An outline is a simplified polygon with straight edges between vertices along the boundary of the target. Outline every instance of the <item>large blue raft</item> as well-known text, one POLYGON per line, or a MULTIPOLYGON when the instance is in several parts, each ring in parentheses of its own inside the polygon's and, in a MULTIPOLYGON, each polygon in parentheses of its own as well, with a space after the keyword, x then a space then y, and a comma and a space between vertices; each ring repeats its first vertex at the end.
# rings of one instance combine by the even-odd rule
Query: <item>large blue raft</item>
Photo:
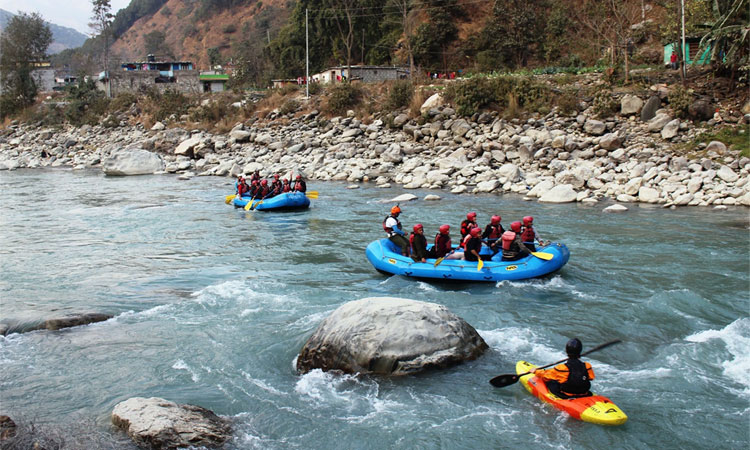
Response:
POLYGON ((434 265, 436 259, 426 259, 427 263, 416 262, 409 257, 401 256, 399 248, 388 239, 384 238, 370 243, 366 249, 366 256, 370 263, 379 271, 391 274, 424 279, 430 279, 452 281, 471 281, 494 282, 506 280, 519 280, 540 277, 557 271, 567 263, 570 253, 567 247, 561 243, 551 243, 543 247, 537 247, 537 252, 552 254, 552 259, 546 260, 530 255, 515 261, 501 261, 501 252, 490 258, 491 250, 484 246, 479 254, 488 258, 480 271, 477 270, 478 262, 444 259, 438 266, 434 265))
POLYGON ((261 201, 257 199, 255 200, 248 196, 244 197, 240 199, 234 198, 231 203, 238 208, 244 208, 248 202, 253 202, 251 209, 259 211, 265 211, 274 210, 278 211, 304 209, 308 208, 310 204, 310 200, 306 197, 305 193, 299 192, 289 192, 280 194, 271 198, 268 198, 261 201))

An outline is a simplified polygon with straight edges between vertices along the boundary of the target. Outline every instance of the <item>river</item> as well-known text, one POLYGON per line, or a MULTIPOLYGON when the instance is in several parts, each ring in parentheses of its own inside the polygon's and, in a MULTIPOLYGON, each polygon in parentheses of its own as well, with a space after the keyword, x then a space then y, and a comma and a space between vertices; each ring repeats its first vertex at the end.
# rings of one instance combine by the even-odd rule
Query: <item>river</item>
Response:
POLYGON ((747 207, 722 210, 695 207, 671 210, 649 205, 630 205, 625 213, 603 213, 604 203, 592 207, 579 204, 550 205, 524 201, 519 195, 453 195, 447 192, 411 191, 421 199, 401 205, 406 227, 421 221, 429 237, 445 222, 456 230, 467 211, 476 211, 481 226, 500 213, 504 225, 531 214, 542 238, 566 243, 572 252, 569 263, 555 275, 536 280, 485 284, 437 284, 381 275, 365 260, 365 245, 383 235, 381 224, 392 204, 378 202, 406 192, 399 188, 378 189, 368 184, 351 191, 345 184, 308 182, 308 189, 321 192, 308 211, 284 213, 244 212, 222 202, 233 189, 230 178, 200 177, 185 182, 174 176, 106 177, 99 171, 48 170, 0 171, 0 320, 17 331, 65 313, 98 312, 114 315, 109 321, 52 332, 11 333, 0 339, 0 414, 32 420, 41 426, 65 427, 76 421, 93 421, 93 432, 122 437, 109 423, 114 405, 133 396, 154 396, 202 406, 233 420, 234 434, 226 449, 426 449, 505 448, 534 445, 538 448, 747 448, 750 441, 750 243, 747 207), (346 301, 373 296, 396 296, 442 304, 474 326, 491 348, 481 358, 453 368, 400 378, 336 375, 315 371, 300 377, 293 368, 296 355, 321 320, 346 301), (610 398, 630 416, 626 425, 609 428, 580 422, 537 401, 517 384, 498 390, 487 381, 498 374, 512 373, 519 358, 542 364, 562 359, 566 339, 579 336, 585 349, 616 338, 624 342, 586 357, 596 372, 593 390, 610 398), (427 193, 439 193, 441 201, 421 201, 427 193))

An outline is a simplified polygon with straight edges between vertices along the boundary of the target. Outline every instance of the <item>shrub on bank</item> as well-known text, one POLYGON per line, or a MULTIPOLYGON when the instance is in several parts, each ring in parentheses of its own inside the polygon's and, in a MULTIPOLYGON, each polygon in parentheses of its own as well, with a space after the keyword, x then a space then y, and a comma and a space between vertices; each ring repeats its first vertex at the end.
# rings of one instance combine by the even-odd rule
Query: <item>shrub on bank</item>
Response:
POLYGON ((362 88, 358 85, 350 83, 339 83, 328 89, 325 111, 335 114, 341 114, 345 113, 347 109, 351 109, 357 106, 362 96, 362 88))
POLYGON ((414 84, 409 80, 397 80, 390 84, 388 91, 388 96, 385 105, 386 110, 392 111, 403 108, 409 105, 414 95, 414 84))

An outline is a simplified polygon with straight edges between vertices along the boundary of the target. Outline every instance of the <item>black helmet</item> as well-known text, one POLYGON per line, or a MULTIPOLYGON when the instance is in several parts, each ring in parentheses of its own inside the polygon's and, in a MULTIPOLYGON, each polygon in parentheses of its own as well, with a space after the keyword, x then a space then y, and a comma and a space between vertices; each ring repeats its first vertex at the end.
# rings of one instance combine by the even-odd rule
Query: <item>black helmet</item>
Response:
POLYGON ((571 357, 579 357, 582 351, 582 345, 581 341, 577 338, 573 338, 568 341, 565 348, 567 355, 571 357))

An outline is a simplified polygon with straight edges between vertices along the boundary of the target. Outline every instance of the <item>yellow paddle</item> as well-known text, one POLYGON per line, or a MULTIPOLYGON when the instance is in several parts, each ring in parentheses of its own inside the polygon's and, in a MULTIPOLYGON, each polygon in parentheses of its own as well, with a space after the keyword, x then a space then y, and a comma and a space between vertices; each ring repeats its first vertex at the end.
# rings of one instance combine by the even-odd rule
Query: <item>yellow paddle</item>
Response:
POLYGON ((230 195, 227 195, 225 199, 225 203, 227 204, 231 203, 231 201, 237 196, 234 194, 230 195))
POLYGON ((477 271, 481 271, 482 268, 484 264, 482 259, 480 259, 478 260, 477 271))
POLYGON ((548 261, 552 259, 553 259, 554 255, 549 253, 539 252, 532 252, 532 255, 541 259, 548 261))
POLYGON ((245 205, 244 209, 247 211, 252 209, 252 203, 255 199, 255 197, 254 197, 245 205))
POLYGON ((434 267, 437 267, 444 259, 444 257, 439 257, 441 258, 438 258, 434 264, 434 267))
POLYGON ((309 191, 311 192, 306 192, 305 195, 309 198, 313 199, 317 199, 319 194, 318 191, 309 191))

